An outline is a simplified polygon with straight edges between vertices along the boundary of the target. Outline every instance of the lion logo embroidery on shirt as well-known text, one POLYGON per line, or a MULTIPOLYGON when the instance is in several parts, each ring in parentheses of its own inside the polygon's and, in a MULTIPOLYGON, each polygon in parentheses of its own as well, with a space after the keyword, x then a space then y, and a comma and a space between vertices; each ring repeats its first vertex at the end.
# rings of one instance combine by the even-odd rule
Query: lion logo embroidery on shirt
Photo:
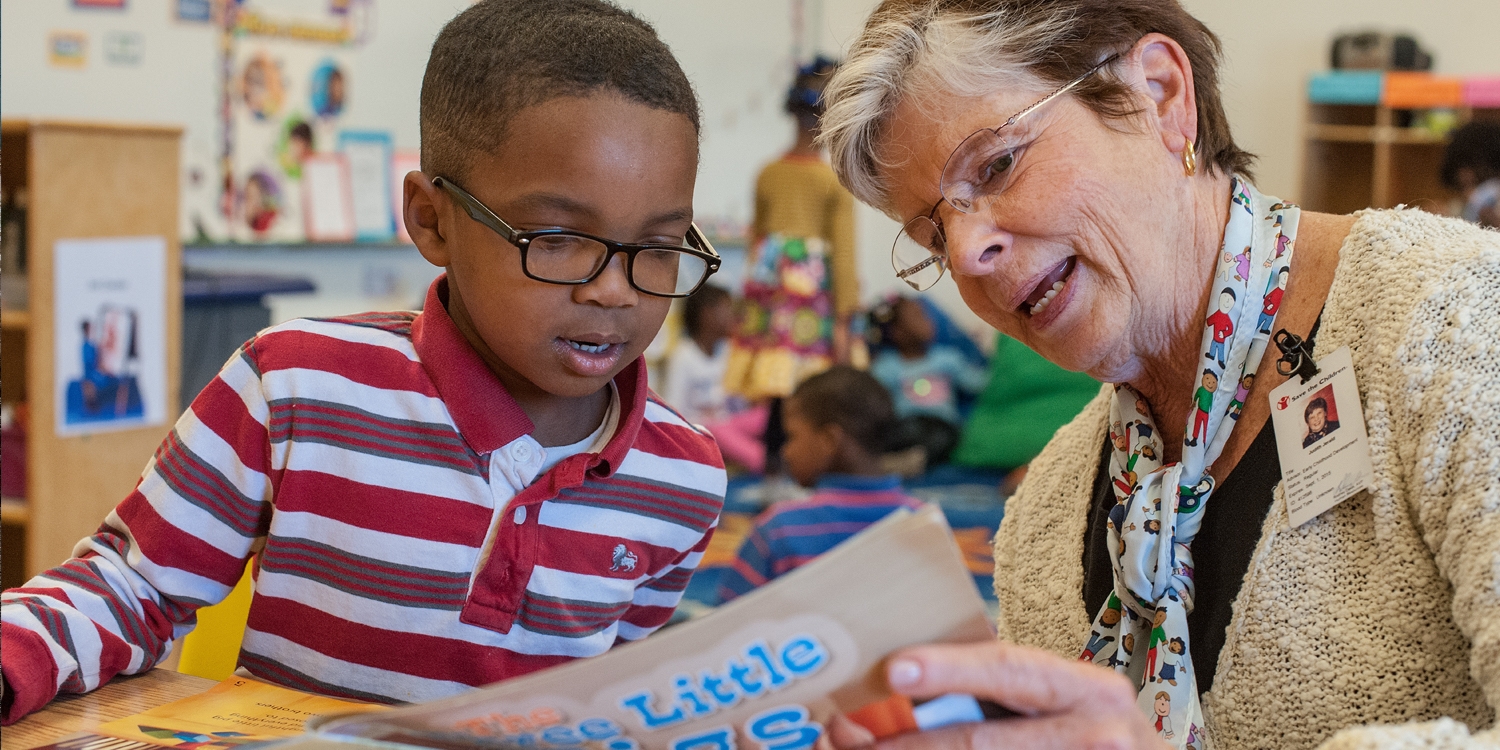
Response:
POLYGON ((620 572, 618 571, 630 572, 635 569, 638 559, 637 555, 629 551, 624 543, 620 543, 613 549, 611 572, 620 572))

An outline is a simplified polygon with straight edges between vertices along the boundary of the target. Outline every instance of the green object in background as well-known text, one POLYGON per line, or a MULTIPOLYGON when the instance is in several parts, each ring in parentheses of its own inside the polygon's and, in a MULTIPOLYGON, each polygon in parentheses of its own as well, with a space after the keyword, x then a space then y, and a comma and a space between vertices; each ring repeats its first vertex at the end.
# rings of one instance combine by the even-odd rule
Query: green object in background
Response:
POLYGON ((1067 371, 1049 362, 1021 343, 1002 334, 998 336, 996 348, 990 364, 990 379, 964 427, 953 461, 964 466, 1003 469, 1009 470, 1026 464, 1039 453, 1058 428, 1070 421, 1100 391, 1100 384, 1085 374, 1067 371))

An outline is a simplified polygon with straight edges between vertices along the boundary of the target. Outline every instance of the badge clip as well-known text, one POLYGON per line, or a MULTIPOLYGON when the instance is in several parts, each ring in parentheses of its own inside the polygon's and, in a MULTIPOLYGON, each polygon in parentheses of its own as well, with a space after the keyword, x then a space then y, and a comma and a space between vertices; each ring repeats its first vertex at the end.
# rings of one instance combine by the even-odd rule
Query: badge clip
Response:
POLYGON ((1316 364, 1309 342, 1283 328, 1275 332, 1273 339, 1277 347, 1282 353, 1276 364, 1276 371, 1284 377, 1290 377, 1295 374, 1301 378, 1301 382, 1305 383, 1320 372, 1316 364))

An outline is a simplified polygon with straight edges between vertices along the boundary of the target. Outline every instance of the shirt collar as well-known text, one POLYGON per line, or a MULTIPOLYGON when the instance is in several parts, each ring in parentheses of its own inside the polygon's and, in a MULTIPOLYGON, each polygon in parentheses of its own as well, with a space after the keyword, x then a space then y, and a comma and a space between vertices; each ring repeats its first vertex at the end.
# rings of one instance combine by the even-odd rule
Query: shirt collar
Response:
MULTIPOLYGON (((534 424, 458 329, 445 308, 448 295, 446 274, 435 279, 429 288, 423 310, 413 322, 412 335, 414 348, 464 440, 476 453, 487 454, 535 430, 534 424)), ((607 476, 617 469, 634 443, 644 417, 648 395, 644 358, 638 358, 614 378, 620 400, 619 422, 614 435, 600 454, 604 465, 599 470, 607 476)))
POLYGON ((880 476, 863 476, 843 474, 828 474, 819 478, 814 489, 821 490, 838 490, 872 492, 883 491, 897 491, 901 489, 901 485, 899 476, 892 474, 880 476))

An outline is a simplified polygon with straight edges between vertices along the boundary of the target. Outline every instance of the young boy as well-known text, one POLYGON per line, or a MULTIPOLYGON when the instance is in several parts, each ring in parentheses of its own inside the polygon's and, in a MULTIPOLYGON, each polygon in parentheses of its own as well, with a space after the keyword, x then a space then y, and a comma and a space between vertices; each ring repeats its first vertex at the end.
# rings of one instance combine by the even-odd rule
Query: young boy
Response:
POLYGON ((723 385, 728 355, 727 340, 734 327, 733 299, 727 289, 711 284, 707 284, 684 302, 682 316, 686 337, 678 342, 670 355, 665 374, 664 398, 692 423, 706 425, 728 417, 728 401, 723 385))
POLYGON ((447 270, 431 287, 423 313, 375 313, 330 320, 298 320, 266 330, 240 350, 189 408, 148 466, 140 483, 71 560, 4 596, 3 621, 6 723, 42 706, 58 692, 90 691, 116 674, 149 670, 193 624, 195 609, 223 598, 255 555, 255 590, 239 664, 256 677, 308 691, 386 702, 427 700, 544 668, 647 636, 668 620, 716 524, 726 480, 714 443, 648 394, 642 353, 664 319, 672 297, 693 291, 718 263, 691 224, 699 110, 689 82, 665 45, 645 22, 600 0, 484 0, 450 21, 435 42, 421 92, 423 171, 405 178, 405 222, 423 257, 447 270))
POLYGON ((734 565, 722 576, 717 598, 725 603, 806 563, 900 508, 919 509, 921 502, 902 493, 899 479, 882 471, 880 461, 885 435, 896 418, 890 395, 872 376, 841 364, 805 381, 785 403, 784 422, 788 438, 782 450, 786 470, 798 483, 818 490, 810 499, 776 503, 758 519, 739 549, 734 565))

